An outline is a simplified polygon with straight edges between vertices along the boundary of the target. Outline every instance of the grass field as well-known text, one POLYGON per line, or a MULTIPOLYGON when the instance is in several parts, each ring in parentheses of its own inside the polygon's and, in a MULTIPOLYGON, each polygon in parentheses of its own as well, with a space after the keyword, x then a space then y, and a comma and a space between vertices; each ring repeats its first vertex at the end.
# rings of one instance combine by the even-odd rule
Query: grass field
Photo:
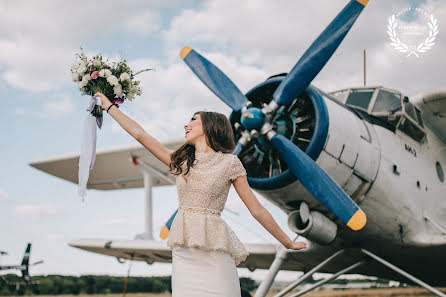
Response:
MULTIPOLYGON (((359 290, 361 289, 339 290, 325 290, 310 292, 304 295, 306 297, 372 297, 376 296, 383 297, 413 297, 436 296, 425 289, 421 288, 392 288, 390 289, 386 288, 384 289, 367 289, 359 290)), ((126 297, 170 297, 172 294, 160 294, 141 293, 137 294, 127 294, 126 297)), ((119 297, 123 294, 108 294, 106 295, 57 295, 60 297, 119 297)), ((273 297, 275 294, 275 292, 271 292, 266 297, 273 297)), ((446 288, 439 288, 444 293, 446 293, 446 288)), ((54 295, 39 295, 42 296, 54 297, 54 295)), ((291 296, 291 293, 287 294, 291 296)))

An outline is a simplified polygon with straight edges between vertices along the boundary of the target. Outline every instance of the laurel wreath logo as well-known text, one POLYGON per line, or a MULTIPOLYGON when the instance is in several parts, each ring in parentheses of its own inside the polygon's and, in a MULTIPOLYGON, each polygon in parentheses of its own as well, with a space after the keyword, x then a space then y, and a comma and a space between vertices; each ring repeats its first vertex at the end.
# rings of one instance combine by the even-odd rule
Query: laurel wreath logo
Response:
POLYGON ((408 52, 407 57, 413 54, 418 58, 420 56, 416 53, 423 53, 432 48, 435 43, 433 41, 435 40, 438 33, 438 23, 436 18, 431 14, 429 20, 428 25, 430 29, 429 36, 421 43, 414 49, 410 49, 409 46, 402 42, 398 37, 396 31, 397 24, 395 14, 391 14, 393 15, 389 18, 389 22, 387 28, 387 32, 389 36, 392 43, 390 43, 394 48, 404 53, 408 52))

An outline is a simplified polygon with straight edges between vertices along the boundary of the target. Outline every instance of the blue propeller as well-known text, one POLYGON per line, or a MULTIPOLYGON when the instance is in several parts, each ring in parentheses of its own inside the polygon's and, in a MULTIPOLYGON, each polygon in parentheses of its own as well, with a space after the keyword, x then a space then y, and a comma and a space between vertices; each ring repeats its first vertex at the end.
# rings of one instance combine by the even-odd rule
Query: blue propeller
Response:
POLYGON ((206 86, 219 98, 235 111, 239 111, 247 100, 246 96, 242 93, 232 81, 220 70, 205 58, 189 47, 185 47, 180 51, 180 56, 191 69, 206 86))
POLYGON ((269 122, 272 118, 280 105, 288 105, 305 90, 329 60, 348 32, 369 0, 351 0, 312 44, 277 88, 268 107, 263 109, 248 106, 248 100, 228 77, 209 61, 189 47, 183 48, 180 54, 181 57, 202 82, 222 100, 235 111, 243 111, 240 122, 244 130, 233 153, 238 155, 251 138, 246 136, 253 132, 267 134, 272 144, 287 164, 292 173, 296 176, 310 193, 352 229, 357 230, 363 228, 366 222, 366 217, 364 213, 346 193, 308 156, 288 139, 272 130, 274 126, 269 122))
POLYGON ((160 232, 160 236, 162 239, 166 239, 168 237, 171 226, 174 219, 178 211, 178 208, 172 215, 166 223, 162 228, 160 232))
POLYGON ((279 153, 288 166, 291 171, 307 190, 349 227, 353 230, 359 230, 363 228, 366 222, 366 217, 364 213, 333 179, 323 170, 306 154, 298 147, 285 137, 272 131, 268 135, 271 142, 279 153))
POLYGON ((307 50, 275 91, 273 95, 273 100, 279 105, 288 105, 308 87, 311 82, 325 65, 338 47, 369 0, 351 0, 344 8, 318 37, 307 50))

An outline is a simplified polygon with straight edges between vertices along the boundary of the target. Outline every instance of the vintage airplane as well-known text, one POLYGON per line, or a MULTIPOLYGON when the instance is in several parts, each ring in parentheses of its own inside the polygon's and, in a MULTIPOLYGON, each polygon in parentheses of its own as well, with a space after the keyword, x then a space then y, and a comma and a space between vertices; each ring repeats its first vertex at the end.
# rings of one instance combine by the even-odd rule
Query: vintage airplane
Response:
MULTIPOLYGON (((333 276, 293 295, 298 296, 344 273, 370 275, 399 280, 409 280, 423 286, 438 296, 446 296, 423 281, 436 285, 446 285, 444 266, 446 262, 446 190, 443 167, 446 163, 446 92, 435 92, 411 100, 399 92, 382 86, 350 88, 328 94, 310 84, 335 51, 367 3, 367 0, 351 0, 313 43, 289 73, 276 75, 256 86, 245 95, 215 66, 189 47, 182 49, 180 56, 199 78, 222 100, 233 109, 230 119, 235 133, 237 144, 235 151, 246 168, 250 186, 289 215, 288 221, 290 229, 309 240, 309 248, 294 253, 270 243, 246 245, 250 255, 239 267, 270 269, 256 293, 255 297, 266 296, 277 272, 281 269, 306 272, 276 296, 283 296, 315 272, 333 273, 333 276)), ((83 239, 69 242, 74 247, 123 259, 141 260, 150 264, 154 262, 171 262, 171 251, 163 241, 153 240, 151 216, 151 187, 174 184, 174 180, 165 166, 139 144, 126 147, 98 151, 95 166, 91 172, 88 188, 102 190, 146 187, 146 233, 133 240, 105 240, 83 239)), ((30 162, 31 166, 76 184, 79 153, 30 162)), ((172 150, 184 142, 180 140, 164 143, 172 150)), ((162 232, 167 235, 173 215, 162 232)))
MULTIPOLYGON (((38 292, 38 288, 34 285, 38 283, 32 281, 29 272, 29 267, 43 263, 43 261, 41 260, 31 264, 29 264, 29 262, 31 251, 31 243, 28 243, 21 263, 20 265, 0 265, 0 270, 20 270, 22 279, 24 284, 32 287, 32 288, 34 292, 38 292)), ((18 288, 19 287, 21 283, 17 282, 18 283, 11 283, 14 285, 18 288)), ((9 284, 12 284, 9 282, 3 278, 3 280, 9 284)), ((2 255, 7 253, 3 252, 2 251, 2 255)))

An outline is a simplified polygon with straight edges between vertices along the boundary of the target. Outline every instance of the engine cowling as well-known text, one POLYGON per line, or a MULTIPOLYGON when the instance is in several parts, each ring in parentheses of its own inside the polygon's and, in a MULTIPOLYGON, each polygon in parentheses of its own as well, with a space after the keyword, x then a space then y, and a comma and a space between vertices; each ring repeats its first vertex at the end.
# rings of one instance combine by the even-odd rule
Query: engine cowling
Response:
MULTIPOLYGON (((310 85, 304 93, 296 98, 289 106, 283 106, 279 108, 271 122, 276 132, 286 137, 302 150, 306 152, 315 161, 322 150, 327 138, 328 130, 328 112, 325 104, 317 89, 310 85)), ((250 142, 250 144, 243 148, 238 156, 246 168, 249 182, 252 187, 259 190, 272 190, 285 187, 297 180, 280 156, 267 139, 265 135, 261 135, 250 142)), ((252 103, 252 107, 262 108, 271 101, 274 92, 284 78, 286 74, 283 74, 271 77, 248 92, 246 96, 252 103)), ((231 113, 230 119, 234 127, 234 133, 237 141, 241 136, 241 131, 238 129, 239 125, 235 124, 241 117, 242 111, 231 113)))

